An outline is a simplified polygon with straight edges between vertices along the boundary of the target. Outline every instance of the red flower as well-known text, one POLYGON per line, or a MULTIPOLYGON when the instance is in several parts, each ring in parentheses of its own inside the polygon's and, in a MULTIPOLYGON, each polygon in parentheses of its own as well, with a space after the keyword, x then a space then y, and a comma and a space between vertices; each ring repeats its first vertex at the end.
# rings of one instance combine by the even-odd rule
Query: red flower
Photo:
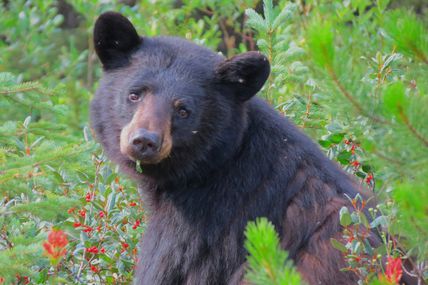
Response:
POLYGON ((402 276, 403 271, 402 268, 402 261, 400 257, 395 258, 393 257, 388 257, 387 260, 387 264, 385 272, 386 279, 390 282, 394 284, 399 284, 399 282, 402 276))
POLYGON ((68 215, 69 214, 73 213, 75 210, 74 206, 73 208, 68 209, 67 213, 68 211, 68 215))
POLYGON ((93 228, 87 225, 84 225, 84 226, 85 229, 82 231, 88 233, 93 231, 93 228))
POLYGON ((360 166, 360 162, 356 161, 352 161, 354 162, 350 162, 352 163, 350 164, 356 168, 358 168, 360 166))
POLYGON ((76 228, 80 227, 82 224, 79 222, 75 222, 74 224, 73 222, 73 227, 76 228))
POLYGON ((98 253, 98 248, 96 246, 92 246, 92 247, 86 249, 86 252, 96 254, 98 253))
POLYGON ((132 227, 134 230, 139 226, 140 226, 141 221, 138 219, 132 227))
POLYGON ((43 243, 43 246, 47 255, 51 257, 52 259, 57 260, 66 254, 66 247, 68 243, 67 237, 65 233, 61 230, 58 230, 52 229, 48 236, 48 238, 47 242, 43 243))
POLYGON ((88 202, 90 202, 92 198, 92 197, 91 193, 87 193, 85 197, 85 200, 88 202))
POLYGON ((100 251, 100 252, 104 254, 106 251, 104 247, 102 247, 100 251))
POLYGON ((102 218, 105 216, 105 213, 102 211, 99 212, 99 217, 102 218))
POLYGON ((90 270, 94 272, 95 273, 97 273, 99 271, 97 267, 93 265, 91 265, 90 268, 90 270))
POLYGON ((350 144, 350 141, 347 139, 345 139, 344 143, 348 145, 350 144))
POLYGON ((129 206, 134 207, 138 204, 135 202, 131 202, 130 201, 129 206))
MULTIPOLYGON (((22 277, 18 274, 16 274, 16 277, 19 284, 22 280, 23 282, 23 284, 29 284, 30 281, 28 276, 22 276, 22 277)), ((4 280, 5 282, 4 278, 0 277, 0 284, 3 284, 4 280)))
POLYGON ((368 184, 372 184, 371 183, 373 179, 373 175, 372 174, 368 174, 370 175, 367 175, 366 179, 366 183, 368 184))
POLYGON ((101 232, 101 226, 97 226, 96 230, 98 231, 96 232, 101 232))
POLYGON ((85 209, 81 209, 80 211, 79 209, 79 215, 83 217, 87 216, 86 215, 86 210, 85 209))
POLYGON ((120 252, 124 252, 125 251, 129 248, 129 244, 125 242, 122 242, 122 251, 120 252))
POLYGON ((350 243, 354 240, 355 240, 355 239, 354 235, 350 235, 347 239, 347 242, 350 243))

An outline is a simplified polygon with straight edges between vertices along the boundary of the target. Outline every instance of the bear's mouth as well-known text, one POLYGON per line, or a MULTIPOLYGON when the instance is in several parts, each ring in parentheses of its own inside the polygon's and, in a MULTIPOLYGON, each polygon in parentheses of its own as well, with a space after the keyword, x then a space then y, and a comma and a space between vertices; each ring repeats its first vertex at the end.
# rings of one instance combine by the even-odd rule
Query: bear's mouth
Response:
POLYGON ((146 149, 142 150, 129 145, 126 147, 121 149, 121 153, 125 156, 131 161, 135 164, 138 163, 142 165, 153 165, 158 164, 168 157, 169 157, 171 152, 172 144, 169 140, 163 140, 162 144, 159 147, 151 149, 146 149))
POLYGON ((134 165, 154 165, 160 163, 163 159, 158 154, 156 155, 151 156, 135 154, 131 155, 130 154, 126 154, 127 157, 130 163, 131 163, 134 165))

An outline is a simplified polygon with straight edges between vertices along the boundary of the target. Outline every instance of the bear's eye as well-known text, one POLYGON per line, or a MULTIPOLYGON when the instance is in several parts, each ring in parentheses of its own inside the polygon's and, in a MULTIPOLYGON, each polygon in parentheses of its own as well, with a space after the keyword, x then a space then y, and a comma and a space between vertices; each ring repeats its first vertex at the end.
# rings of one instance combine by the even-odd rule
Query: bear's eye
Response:
POLYGON ((183 107, 179 107, 177 110, 177 114, 178 114, 180 118, 187 118, 189 116, 190 112, 183 107))
POLYGON ((129 101, 133 102, 137 102, 141 101, 141 95, 140 95, 136 93, 132 93, 128 95, 128 97, 129 101))

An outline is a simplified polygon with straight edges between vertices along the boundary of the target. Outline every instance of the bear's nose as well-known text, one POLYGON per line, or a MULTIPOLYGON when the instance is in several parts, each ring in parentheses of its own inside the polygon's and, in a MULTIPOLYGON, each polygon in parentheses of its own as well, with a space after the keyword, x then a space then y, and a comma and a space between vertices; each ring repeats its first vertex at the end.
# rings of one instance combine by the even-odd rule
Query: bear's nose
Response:
POLYGON ((149 131, 145 129, 140 129, 135 131, 130 140, 130 144, 134 150, 136 152, 144 156, 148 156, 156 154, 160 150, 161 140, 159 133, 149 131))

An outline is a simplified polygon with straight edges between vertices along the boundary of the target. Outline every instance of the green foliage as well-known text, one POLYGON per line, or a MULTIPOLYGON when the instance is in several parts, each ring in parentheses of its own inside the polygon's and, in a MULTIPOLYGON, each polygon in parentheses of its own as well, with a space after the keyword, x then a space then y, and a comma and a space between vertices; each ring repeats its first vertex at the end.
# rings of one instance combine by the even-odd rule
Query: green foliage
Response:
POLYGON ((426 28, 422 22, 413 14, 406 11, 400 11, 399 10, 390 12, 386 18, 385 25, 385 29, 400 53, 411 56, 416 57, 428 64, 428 37, 426 33, 426 28))
POLYGON ((339 213, 339 217, 340 223, 343 228, 342 238, 339 240, 332 238, 331 240, 332 246, 341 252, 349 265, 342 270, 352 271, 359 277, 359 284, 369 284, 371 280, 377 279, 378 274, 385 271, 382 264, 382 259, 385 255, 390 257, 392 250, 396 250, 389 241, 386 234, 390 223, 389 217, 381 214, 377 208, 366 208, 369 201, 364 200, 358 193, 354 198, 348 197, 354 208, 349 210, 347 207, 342 207, 339 213), (377 232, 384 242, 376 248, 370 243, 371 234, 369 230, 377 232), (366 217, 367 213, 369 213, 370 217, 366 217))
POLYGON ((402 184, 398 184, 393 193, 393 197, 396 202, 398 207, 400 210, 400 214, 397 223, 391 225, 397 233, 405 237, 404 241, 408 247, 416 247, 413 254, 418 254, 421 260, 428 260, 428 229, 426 226, 428 223, 428 206, 426 202, 428 198, 427 184, 422 180, 402 184))
POLYGON ((332 26, 331 22, 315 20, 315 21, 309 25, 307 37, 308 39, 308 48, 315 63, 328 70, 332 68, 334 60, 334 56, 335 52, 334 47, 334 35, 332 26))
MULTIPOLYGON (((371 1, 334 1, 327 3, 310 3, 298 6, 303 15, 293 18, 293 26, 288 32, 297 43, 303 42, 302 65, 311 67, 303 76, 303 83, 287 78, 279 85, 272 85, 276 75, 274 71, 266 88, 269 95, 265 96, 272 102, 281 102, 278 107, 321 143, 330 158, 335 159, 348 171, 355 174, 365 184, 377 192, 381 198, 379 217, 374 220, 374 225, 401 235, 400 242, 413 249, 412 254, 418 256, 420 261, 425 260, 426 237, 422 229, 428 226, 426 219, 414 219, 424 211, 410 208, 410 200, 425 196, 426 188, 413 192, 409 189, 418 188, 416 181, 427 185, 428 157, 428 127, 421 122, 426 120, 428 83, 425 79, 428 69, 426 62, 426 24, 413 14, 399 10, 388 11, 388 1, 376 1, 376 7, 370 7, 371 1), (294 98, 283 94, 282 89, 292 93, 294 98), (293 90, 298 90, 299 94, 294 95, 293 90), (398 225, 407 225, 400 229, 398 225), (269 86, 276 87, 269 90, 269 86)), ((281 29, 271 30, 272 34, 267 36, 270 27, 266 19, 271 18, 277 8, 264 1, 264 18, 252 11, 248 12, 250 26, 258 32, 258 36, 273 39, 284 34, 281 29)), ((373 264, 355 263, 355 259, 349 258, 350 266, 360 272, 361 282, 366 283, 377 275, 373 273, 381 267, 378 258, 373 264)), ((343 208, 340 217, 344 227, 354 225, 357 217, 362 217, 343 208)), ((366 246, 352 249, 350 242, 350 256, 368 253, 371 249, 366 246)), ((259 44, 260 49, 269 55, 270 49, 259 44)), ((340 241, 335 241, 336 248, 344 249, 340 241)), ((282 68, 289 68, 291 62, 284 62, 282 68)), ((355 234, 363 244, 365 238, 355 234)), ((270 56, 273 66, 276 61, 270 56)), ((274 53, 281 49, 273 48, 274 53)), ((286 4, 279 2, 279 7, 286 4)))
POLYGON ((265 0, 263 3, 263 11, 264 17, 252 9, 247 9, 245 12, 248 18, 247 25, 255 30, 258 36, 257 45, 259 49, 267 55, 271 65, 271 75, 263 93, 262 93, 266 99, 275 105, 279 105, 279 98, 273 94, 274 90, 279 89, 279 94, 286 94, 287 90, 284 87, 286 80, 292 79, 300 83, 304 80, 304 75, 307 71, 307 67, 297 60, 304 54, 303 48, 299 47, 297 43, 292 40, 292 27, 291 22, 296 14, 297 6, 291 3, 286 3, 282 9, 276 9, 279 7, 274 7, 271 0, 265 0))
POLYGON ((259 218, 254 222, 250 222, 247 226, 245 233, 246 238, 245 247, 249 254, 247 259, 248 265, 247 273, 245 277, 251 284, 264 285, 291 285, 293 284, 298 285, 302 284, 301 278, 293 266, 292 262, 288 258, 288 254, 280 248, 278 235, 275 230, 274 226, 265 218, 259 218))

